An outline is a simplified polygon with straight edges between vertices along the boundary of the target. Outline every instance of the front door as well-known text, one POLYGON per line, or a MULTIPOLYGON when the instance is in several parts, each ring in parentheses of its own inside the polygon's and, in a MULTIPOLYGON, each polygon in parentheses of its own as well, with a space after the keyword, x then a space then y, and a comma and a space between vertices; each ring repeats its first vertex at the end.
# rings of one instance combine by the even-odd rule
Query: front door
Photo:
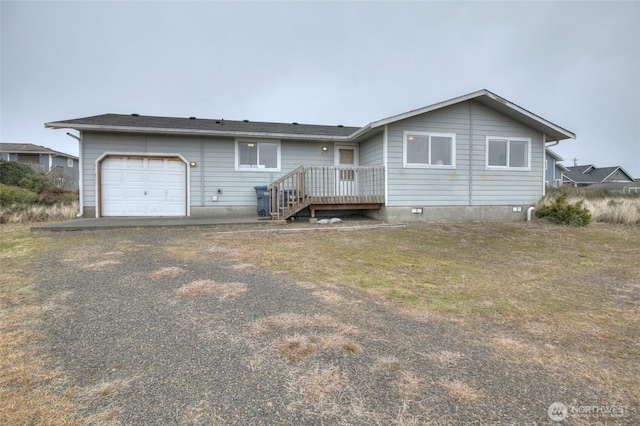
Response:
POLYGON ((336 173, 336 195, 341 196, 353 196, 357 195, 357 175, 356 168, 358 165, 358 149, 357 145, 335 145, 335 164, 337 168, 336 173))

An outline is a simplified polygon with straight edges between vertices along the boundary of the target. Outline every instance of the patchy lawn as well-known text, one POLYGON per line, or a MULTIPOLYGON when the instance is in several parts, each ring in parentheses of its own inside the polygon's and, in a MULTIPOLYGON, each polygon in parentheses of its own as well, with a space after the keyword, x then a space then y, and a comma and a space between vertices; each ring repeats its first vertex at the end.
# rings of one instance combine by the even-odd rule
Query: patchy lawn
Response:
MULTIPOLYGON (((520 223, 514 224, 416 225, 403 229, 362 232, 311 233, 301 235, 279 234, 207 233, 202 243, 211 245, 210 251, 224 252, 240 263, 288 275, 303 284, 307 282, 358 288, 376 297, 397 303, 410 315, 454 318, 466 326, 486 324, 512 330, 515 335, 490 337, 489 342, 515 360, 524 357, 539 361, 541 365, 559 365, 598 386, 603 386, 628 404, 640 406, 640 283, 640 226, 594 224, 585 228, 565 227, 543 224, 520 223)), ((323 289, 318 297, 331 298, 331 292, 323 289)))
MULTIPOLYGON (((595 401, 603 405, 632 408, 636 416, 640 398, 640 226, 593 224, 583 229, 532 223, 512 224, 416 225, 401 229, 347 232, 297 233, 241 233, 213 228, 191 229, 178 232, 165 231, 167 239, 157 248, 176 263, 159 263, 141 275, 148 285, 180 279, 181 284, 166 296, 176 304, 186 304, 205 296, 228 304, 250 293, 244 283, 214 281, 205 276, 189 276, 192 263, 228 262, 237 271, 266 271, 286 276, 327 306, 344 306, 350 304, 349 294, 362 292, 412 318, 434 318, 453 323, 467 332, 484 335, 484 343, 512 365, 538 364, 541 375, 569 372, 594 388, 603 389, 614 398, 610 401, 595 401)), ((0 424, 69 424, 118 422, 119 408, 114 406, 87 417, 79 415, 79 407, 127 391, 131 384, 122 378, 82 388, 69 381, 44 350, 42 321, 46 313, 59 308, 53 299, 43 304, 37 296, 42 282, 33 276, 42 256, 56 252, 60 264, 95 274, 118 270, 130 254, 151 249, 137 240, 136 231, 107 234, 78 232, 56 235, 29 232, 25 226, 2 225, 0 235, 0 424)), ((330 414, 342 406, 336 401, 360 380, 334 365, 308 361, 320 358, 356 357, 369 351, 355 329, 327 314, 295 314, 284 312, 255 320, 245 335, 228 337, 232 341, 245 339, 260 348, 246 363, 253 372, 274 361, 290 372, 289 391, 301 398, 286 409, 293 412, 319 408, 330 414), (276 357, 273 361, 266 355, 271 350, 276 357)), ((381 377, 392 377, 394 390, 407 408, 418 403, 430 385, 462 405, 483 404, 491 398, 479 382, 466 382, 453 377, 441 377, 433 383, 405 366, 400 354, 380 356, 370 370, 381 377)), ((422 354, 435 368, 464 369, 469 357, 459 348, 422 354)), ((190 420, 203 419, 212 401, 203 401, 186 410, 190 420)), ((413 424, 409 409, 397 412, 396 424, 413 424)), ((194 328, 206 323, 207 313, 192 310, 194 328)))

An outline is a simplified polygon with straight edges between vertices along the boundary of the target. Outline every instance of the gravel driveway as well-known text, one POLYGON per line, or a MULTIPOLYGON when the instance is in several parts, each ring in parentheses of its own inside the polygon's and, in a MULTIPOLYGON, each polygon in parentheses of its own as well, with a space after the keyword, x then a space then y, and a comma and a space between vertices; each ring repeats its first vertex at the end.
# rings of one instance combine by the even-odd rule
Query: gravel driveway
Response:
POLYGON ((42 297, 54 307, 48 312, 46 336, 51 358, 77 390, 76 399, 88 424, 352 424, 551 423, 546 409, 555 401, 608 402, 610 397, 574 379, 570 373, 527 361, 527 355, 495 346, 497 336, 508 346, 510 331, 433 316, 415 317, 389 304, 383 303, 355 290, 318 283, 295 283, 283 276, 240 264, 206 236, 214 231, 197 228, 146 229, 93 231, 51 234, 58 248, 43 260, 38 273, 42 297), (172 247, 172 240, 194 240, 190 249, 172 247))

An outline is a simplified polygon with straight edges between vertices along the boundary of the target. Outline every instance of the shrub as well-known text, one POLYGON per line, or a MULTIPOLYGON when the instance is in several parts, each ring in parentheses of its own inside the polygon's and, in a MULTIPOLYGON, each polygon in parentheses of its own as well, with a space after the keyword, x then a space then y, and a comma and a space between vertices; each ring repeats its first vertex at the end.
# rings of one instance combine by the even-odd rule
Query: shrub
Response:
POLYGON ((36 203, 38 200, 38 196, 35 192, 15 186, 11 186, 5 185, 0 183, 0 206, 6 206, 14 204, 26 204, 28 205, 36 203))
POLYGON ((38 202, 42 204, 48 205, 59 204, 69 204, 75 202, 77 202, 79 198, 78 191, 71 191, 65 190, 61 188, 52 187, 45 190, 39 193, 38 202))
POLYGON ((50 179, 45 175, 41 173, 34 173, 19 180, 17 187, 18 186, 25 189, 27 189, 37 193, 41 193, 44 191, 51 189, 55 187, 50 179))
POLYGON ((0 184, 12 186, 19 186, 18 182, 22 179, 35 173, 28 165, 13 161, 0 160, 0 184))
POLYGON ((13 161, 0 160, 0 184, 19 187, 25 189, 38 193, 54 187, 54 186, 50 179, 43 173, 36 172, 32 168, 25 164, 13 161))
POLYGON ((551 203, 542 205, 535 213, 536 217, 543 218, 557 224, 580 226, 584 226, 588 225, 591 219, 591 213, 587 209, 583 207, 583 199, 571 205, 567 200, 567 195, 563 193, 557 196, 551 203))

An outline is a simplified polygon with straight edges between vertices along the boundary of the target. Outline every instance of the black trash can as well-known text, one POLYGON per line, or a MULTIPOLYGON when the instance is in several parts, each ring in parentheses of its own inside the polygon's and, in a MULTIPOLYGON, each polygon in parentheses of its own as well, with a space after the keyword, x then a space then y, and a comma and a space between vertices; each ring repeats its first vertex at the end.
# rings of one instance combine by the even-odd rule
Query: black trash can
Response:
POLYGON ((268 185, 261 185, 253 187, 256 191, 257 199, 257 212, 259 217, 269 217, 270 213, 270 205, 269 192, 267 189, 268 185))

